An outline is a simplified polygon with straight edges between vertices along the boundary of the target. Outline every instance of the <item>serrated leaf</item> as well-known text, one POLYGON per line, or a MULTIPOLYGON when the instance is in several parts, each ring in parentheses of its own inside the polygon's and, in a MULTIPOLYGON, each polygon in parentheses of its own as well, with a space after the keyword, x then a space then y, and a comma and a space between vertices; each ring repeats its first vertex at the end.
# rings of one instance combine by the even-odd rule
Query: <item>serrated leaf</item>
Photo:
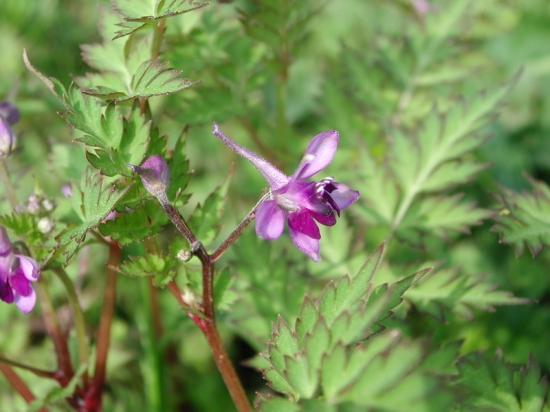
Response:
POLYGON ((131 277, 153 277, 153 284, 158 287, 162 287, 172 280, 176 273, 175 268, 175 259, 171 257, 147 252, 142 256, 132 256, 116 269, 118 272, 131 277))
POLYGON ((36 216, 28 213, 20 213, 14 212, 13 214, 9 215, 0 216, 0 225, 9 229, 17 236, 25 241, 26 246, 34 252, 33 255, 39 262, 49 254, 50 254, 55 246, 51 239, 52 232, 48 236, 38 230, 37 221, 38 220, 36 216))
POLYGON ((532 188, 532 192, 525 192, 520 193, 502 188, 501 193, 493 195, 504 206, 494 218, 496 224, 490 229, 500 234, 500 243, 504 243, 513 247, 517 258, 523 253, 525 246, 528 247, 533 257, 546 246, 550 244, 550 188, 543 182, 537 181, 527 176, 532 188))
POLYGON ((283 398, 276 397, 267 399, 262 397, 256 402, 258 411, 263 412, 297 412, 302 411, 301 407, 295 403, 283 398))
POLYGON ((340 395, 342 400, 348 400, 360 405, 371 408, 390 411, 399 411, 450 410, 452 399, 452 394, 441 387, 437 378, 421 370, 420 366, 424 357, 423 350, 420 344, 409 341, 400 341, 386 352, 375 357, 362 371, 360 376, 351 388, 340 395))
POLYGON ((99 227, 100 233, 104 236, 109 236, 118 241, 121 245, 125 245, 135 241, 139 241, 156 234, 161 229, 159 228, 167 223, 168 219, 155 203, 151 200, 146 200, 143 205, 132 211, 121 213, 113 219, 102 223, 99 227))
POLYGON ((83 93, 104 99, 112 101, 116 103, 138 98, 148 98, 152 96, 165 95, 175 93, 198 84, 201 81, 192 82, 188 79, 178 77, 183 71, 166 68, 168 62, 159 63, 157 57, 143 62, 132 76, 132 79, 127 91, 114 90, 104 87, 98 87, 84 90, 83 93))
POLYGON ((210 2, 196 2, 192 0, 114 0, 114 6, 121 14, 127 22, 118 24, 124 29, 118 31, 115 39, 128 35, 144 27, 147 23, 170 17, 175 16, 207 6, 210 2))
POLYGON ((405 299, 413 303, 418 309, 435 317, 441 321, 445 320, 445 311, 453 313, 469 320, 474 320, 471 308, 483 311, 493 311, 496 305, 514 305, 530 303, 528 299, 516 298, 511 293, 497 290, 497 285, 491 284, 484 281, 486 275, 468 275, 460 274, 460 268, 443 268, 432 272, 425 276, 412 288, 406 292, 405 299))
POLYGON ((103 178, 97 174, 90 176, 88 174, 83 177, 79 190, 73 190, 73 194, 70 199, 73 209, 79 217, 82 223, 77 224, 69 224, 56 238, 58 245, 58 249, 55 254, 62 252, 65 257, 65 263, 67 263, 77 250, 84 240, 88 231, 96 228, 99 224, 115 207, 118 202, 132 185, 129 185, 121 190, 115 190, 114 186, 103 187, 103 178))
POLYGON ((395 234, 400 238, 414 245, 421 245, 423 236, 429 235, 448 240, 452 234, 461 233, 469 234, 471 226, 482 224, 482 221, 492 216, 494 212, 484 209, 476 208, 474 203, 470 202, 460 202, 461 194, 447 197, 441 196, 429 196, 417 201, 409 210, 402 221, 395 234))
POLYGON ((475 353, 467 356, 458 363, 458 369, 460 373, 458 380, 459 385, 465 392, 466 398, 464 404, 467 408, 479 410, 488 410, 512 412, 539 412, 546 410, 545 401, 548 394, 548 383, 546 379, 541 377, 540 368, 531 356, 528 364, 522 368, 506 363, 500 354, 492 356, 475 353))

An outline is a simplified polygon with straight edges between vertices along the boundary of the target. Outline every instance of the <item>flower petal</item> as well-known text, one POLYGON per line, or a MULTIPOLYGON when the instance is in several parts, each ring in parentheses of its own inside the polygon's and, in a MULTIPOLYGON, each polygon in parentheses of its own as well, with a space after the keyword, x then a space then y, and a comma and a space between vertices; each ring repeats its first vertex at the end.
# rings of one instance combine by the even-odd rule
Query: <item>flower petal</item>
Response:
POLYGON ((14 255, 19 258, 20 267, 23 273, 28 280, 32 281, 36 281, 39 276, 38 266, 37 262, 33 259, 27 256, 21 255, 14 255))
POLYGON ((278 208, 275 200, 268 200, 259 205, 256 212, 256 232, 259 237, 268 240, 272 240, 278 238, 281 234, 284 228, 284 215, 281 209, 278 208))
POLYGON ((319 253, 319 240, 310 237, 303 233, 298 232, 289 227, 290 236, 295 246, 302 252, 308 255, 313 261, 318 262, 321 260, 319 253))
POLYGON ((272 189, 278 189, 286 185, 290 179, 290 178, 273 165, 264 159, 233 141, 223 134, 216 123, 214 123, 213 132, 214 135, 231 149, 241 156, 248 160, 262 175, 272 189))
POLYGON ((323 215, 315 212, 314 211, 310 211, 310 215, 321 224, 325 226, 333 226, 336 222, 336 218, 333 212, 331 210, 331 213, 327 215, 323 215))
POLYGON ((27 296, 23 296, 16 294, 15 297, 15 303, 19 309, 20 309, 23 314, 27 314, 34 308, 36 301, 36 295, 35 291, 34 291, 31 286, 31 293, 27 296))
POLYGON ((338 134, 335 130, 331 130, 319 134, 311 140, 306 150, 305 154, 293 176, 294 177, 299 180, 303 180, 307 179, 326 167, 331 162, 337 148, 338 140, 338 134))
POLYGON ((320 239, 321 235, 316 223, 310 215, 308 209, 301 209, 295 212, 289 213, 288 218, 289 227, 295 231, 306 235, 311 238, 316 239, 320 239))
POLYGON ((0 300, 1 300, 7 303, 12 303, 14 300, 14 296, 13 291, 11 287, 8 283, 5 283, 3 289, 1 284, 0 286, 0 300))
POLYGON ((340 210, 341 210, 347 207, 352 203, 358 199, 360 195, 358 191, 350 189, 349 187, 341 183, 334 182, 331 184, 337 188, 331 192, 330 191, 330 195, 340 210))
POLYGON ((31 292, 32 288, 29 281, 25 276, 24 271, 20 268, 16 268, 9 277, 9 282, 13 290, 18 294, 24 296, 28 296, 31 292))

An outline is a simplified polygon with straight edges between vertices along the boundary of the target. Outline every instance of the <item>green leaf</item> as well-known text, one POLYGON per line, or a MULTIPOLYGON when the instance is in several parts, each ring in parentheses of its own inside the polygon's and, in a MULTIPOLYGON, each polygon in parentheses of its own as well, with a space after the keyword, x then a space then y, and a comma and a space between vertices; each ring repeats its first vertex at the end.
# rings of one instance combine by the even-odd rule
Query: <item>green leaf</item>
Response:
MULTIPOLYGON (((280 317, 272 332, 272 338, 268 343, 268 350, 261 355, 271 364, 264 371, 264 375, 274 389, 284 388, 283 392, 302 399, 311 399, 317 396, 320 388, 322 366, 334 351, 339 363, 345 355, 340 353, 344 347, 354 345, 359 341, 372 337, 374 333, 379 332, 383 327, 377 324, 391 316, 390 310, 398 305, 402 301, 401 296, 420 277, 429 269, 417 273, 391 285, 382 285, 373 291, 370 282, 376 270, 383 252, 383 243, 369 257, 357 275, 351 279, 346 275, 337 281, 329 283, 318 300, 312 301, 308 296, 304 298, 299 318, 294 321, 294 329, 280 317)), ((323 379, 331 379, 331 376, 324 376, 323 379)))
POLYGON ((128 35, 142 28, 148 23, 175 16, 207 6, 210 2, 196 2, 192 0, 114 0, 114 8, 124 17, 125 22, 118 25, 124 28, 117 32, 115 39, 128 35))
POLYGON ((483 311, 493 311, 496 305, 514 305, 530 303, 529 299, 515 298, 512 293, 498 290, 496 285, 484 281, 486 274, 473 275, 461 274, 459 268, 444 268, 430 272, 405 293, 405 299, 414 304, 418 309, 431 315, 441 321, 445 321, 445 312, 450 312, 469 320, 474 320, 471 308, 483 311))
POLYGON ((125 262, 116 269, 118 272, 131 277, 153 277, 153 284, 158 287, 164 287, 167 283, 173 279, 176 274, 176 259, 172 257, 154 254, 155 253, 146 253, 142 256, 131 256, 128 261, 125 262))
POLYGON ((432 236, 447 240, 454 234, 461 233, 470 234, 470 226, 482 224, 483 220, 493 216, 493 211, 477 208, 473 202, 461 203, 460 200, 463 194, 455 194, 457 195, 447 197, 443 196, 430 196, 417 200, 408 211, 405 216, 396 232, 398 237, 414 245, 421 245, 423 236, 432 236))
MULTIPOLYGON (((90 176, 88 172, 82 179, 78 190, 73 189, 73 194, 70 198, 73 209, 81 220, 80 224, 69 224, 56 238, 58 244, 58 248, 54 254, 62 252, 65 257, 65 263, 67 263, 85 240, 86 235, 89 230, 97 228, 100 222, 109 214, 131 186, 131 184, 119 191, 115 190, 114 186, 104 187, 103 179, 99 174, 94 174, 90 176)), ((54 257, 52 255, 49 260, 54 257)))
POLYGON ((0 216, 0 225, 9 229, 18 237, 24 240, 27 247, 33 251, 33 255, 37 260, 39 262, 52 252, 55 245, 51 238, 51 232, 47 235, 39 231, 37 226, 38 220, 37 216, 27 213, 20 213, 14 212, 13 214, 9 215, 0 216))
POLYGON ((166 68, 168 62, 159 63, 157 57, 143 62, 132 76, 132 79, 127 91, 114 90, 106 87, 100 87, 84 90, 83 93, 115 102, 116 103, 138 98, 148 98, 152 96, 165 95, 175 93, 198 84, 201 81, 192 82, 188 79, 178 77, 183 71, 166 68))
POLYGON ((503 205, 498 215, 494 217, 496 224, 490 229, 500 234, 500 243, 504 243, 514 247, 516 257, 520 257, 527 245, 533 257, 545 247, 550 244, 550 188, 544 183, 527 176, 532 188, 532 192, 524 192, 520 193, 503 188, 499 194, 495 194, 495 198, 503 205))
POLYGON ((500 352, 492 356, 475 353, 465 357, 457 364, 460 375, 457 380, 459 386, 465 393, 463 404, 469 410, 484 410, 514 412, 531 412, 548 411, 548 406, 545 401, 548 395, 548 382, 541 374, 540 368, 534 359, 530 358, 528 364, 520 368, 504 361, 500 352))
POLYGON ((218 273, 217 272, 214 281, 214 301, 218 310, 227 311, 231 310, 232 303, 238 299, 238 295, 231 287, 234 282, 234 278, 230 276, 228 267, 225 269, 218 273))
POLYGON ((33 400, 26 411, 29 412, 35 412, 43 408, 52 404, 63 402, 66 398, 71 397, 75 393, 77 386, 81 384, 81 379, 88 367, 88 364, 81 364, 71 379, 66 386, 59 388, 54 388, 47 392, 42 398, 33 400))

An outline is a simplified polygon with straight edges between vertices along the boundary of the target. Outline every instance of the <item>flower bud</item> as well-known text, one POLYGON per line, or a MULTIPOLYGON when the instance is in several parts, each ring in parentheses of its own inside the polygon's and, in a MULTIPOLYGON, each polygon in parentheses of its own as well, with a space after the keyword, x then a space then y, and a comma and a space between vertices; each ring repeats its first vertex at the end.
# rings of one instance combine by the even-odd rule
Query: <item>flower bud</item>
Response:
POLYGON ((133 171, 139 175, 146 190, 153 196, 158 197, 165 194, 165 192, 169 185, 170 179, 168 166, 161 156, 155 154, 147 158, 140 166, 128 165, 133 171))
POLYGON ((0 117, 0 158, 7 158, 13 151, 15 147, 16 143, 16 139, 15 135, 11 129, 8 121, 1 116, 0 117))
POLYGON ((6 101, 0 101, 0 117, 2 117, 7 121, 9 125, 13 125, 14 124, 19 120, 20 116, 18 109, 12 104, 6 101))

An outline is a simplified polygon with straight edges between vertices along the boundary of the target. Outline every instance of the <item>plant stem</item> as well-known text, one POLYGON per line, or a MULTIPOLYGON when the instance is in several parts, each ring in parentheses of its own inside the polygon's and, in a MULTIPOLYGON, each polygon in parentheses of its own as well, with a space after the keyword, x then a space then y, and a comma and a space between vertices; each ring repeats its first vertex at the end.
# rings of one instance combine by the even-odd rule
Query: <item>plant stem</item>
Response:
POLYGON ((47 285, 41 276, 36 284, 37 293, 40 301, 42 314, 47 332, 53 342, 55 348, 58 364, 58 368, 55 377, 61 386, 65 387, 70 381, 74 375, 69 352, 65 336, 62 332, 55 316, 55 312, 47 289, 47 285))
POLYGON ((9 201, 12 209, 14 212, 16 209, 18 204, 14 189, 11 183, 9 176, 9 172, 6 163, 4 159, 0 159, 0 178, 2 181, 9 201))
MULTIPOLYGON (((28 387, 19 377, 12 369, 10 366, 0 363, 0 370, 13 387, 23 398, 29 405, 35 398, 34 396, 28 387)), ((47 412, 45 408, 41 408, 37 411, 42 412, 47 412)))
POLYGON ((100 323, 98 328, 96 352, 96 358, 93 381, 88 396, 96 400, 98 405, 101 405, 101 397, 105 380, 107 358, 110 341, 110 330, 113 318, 116 298, 116 285, 117 273, 109 267, 118 266, 120 259, 120 249, 118 243, 113 242, 109 244, 109 255, 107 269, 105 273, 105 281, 102 307, 100 323))
POLYGON ((0 366, 5 366, 9 368, 14 367, 20 368, 28 371, 38 376, 52 379, 56 379, 56 371, 48 371, 30 366, 19 362, 8 359, 1 355, 0 356, 0 366))
MULTIPOLYGON (((75 291, 71 281, 62 267, 53 268, 54 273, 56 274, 64 286, 68 296, 73 316, 73 320, 75 325, 77 343, 79 360, 80 364, 84 364, 88 362, 88 338, 86 334, 84 317, 75 291)), ((85 385, 86 385, 88 378, 87 372, 85 372, 83 376, 85 385)))
POLYGON ((210 256, 210 260, 213 262, 217 261, 219 258, 231 244, 235 241, 250 222, 254 220, 256 211, 259 205, 270 197, 272 193, 267 193, 261 197, 261 198, 253 208, 235 229, 230 234, 222 243, 210 256))

